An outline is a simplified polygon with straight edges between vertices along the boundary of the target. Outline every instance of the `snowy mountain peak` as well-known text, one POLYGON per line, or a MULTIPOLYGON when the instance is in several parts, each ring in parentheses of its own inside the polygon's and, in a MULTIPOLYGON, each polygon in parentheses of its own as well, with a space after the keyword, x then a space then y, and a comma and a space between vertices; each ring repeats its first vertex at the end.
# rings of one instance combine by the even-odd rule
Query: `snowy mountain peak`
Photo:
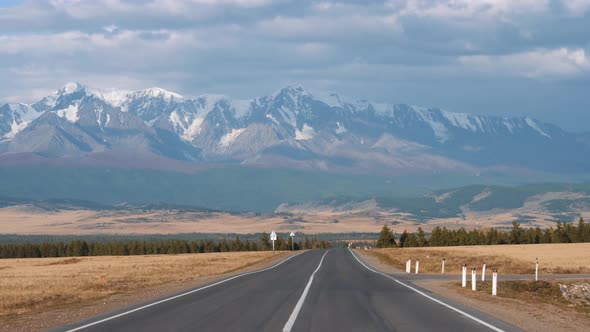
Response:
POLYGON ((131 91, 111 88, 112 89, 94 89, 90 91, 93 95, 104 101, 109 104, 115 107, 119 107, 123 105, 127 101, 128 97, 131 93, 131 91))
POLYGON ((75 82, 68 82, 56 93, 59 95, 68 95, 84 89, 84 86, 79 83, 75 82))
POLYGON ((275 92, 271 97, 272 99, 276 99, 284 97, 287 97, 293 99, 297 99, 304 96, 309 97, 313 97, 311 93, 305 88, 301 85, 299 84, 295 84, 293 85, 288 85, 275 92))
POLYGON ((12 139, 15 135, 26 127, 33 120, 40 116, 41 112, 36 111, 32 106, 22 103, 16 104, 6 104, 0 107, 0 140, 5 139, 12 139))
POLYGON ((148 97, 159 98, 169 101, 176 99, 177 100, 184 99, 182 98, 184 97, 179 94, 157 87, 153 87, 138 92, 138 94, 140 94, 148 97))
POLYGON ((315 99, 316 99, 331 107, 345 107, 348 102, 349 104, 348 100, 336 93, 318 93, 314 95, 315 99))
POLYGON ((7 104, 10 110, 17 112, 22 112, 24 109, 25 111, 31 108, 30 107, 28 104, 22 103, 11 103, 7 104))

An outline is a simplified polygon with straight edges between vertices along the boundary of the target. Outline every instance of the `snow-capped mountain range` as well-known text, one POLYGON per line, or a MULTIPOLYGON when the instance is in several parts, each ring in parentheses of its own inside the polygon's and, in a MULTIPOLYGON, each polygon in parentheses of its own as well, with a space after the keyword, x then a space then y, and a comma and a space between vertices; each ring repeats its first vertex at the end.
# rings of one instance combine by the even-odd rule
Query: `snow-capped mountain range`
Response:
POLYGON ((457 171, 477 173, 483 169, 508 168, 558 172, 583 172, 590 169, 590 145, 587 135, 566 132, 558 127, 528 117, 508 118, 448 112, 437 108, 426 108, 400 104, 381 104, 364 100, 348 101, 334 93, 320 98, 300 86, 287 86, 270 95, 249 100, 235 100, 219 95, 204 95, 191 99, 160 88, 151 88, 136 92, 89 89, 78 83, 68 83, 53 94, 33 104, 6 104, 0 107, 0 154, 4 159, 25 154, 32 154, 52 159, 66 158, 73 159, 117 153, 126 156, 154 156, 196 163, 231 163, 367 173, 396 174, 407 172, 457 171))

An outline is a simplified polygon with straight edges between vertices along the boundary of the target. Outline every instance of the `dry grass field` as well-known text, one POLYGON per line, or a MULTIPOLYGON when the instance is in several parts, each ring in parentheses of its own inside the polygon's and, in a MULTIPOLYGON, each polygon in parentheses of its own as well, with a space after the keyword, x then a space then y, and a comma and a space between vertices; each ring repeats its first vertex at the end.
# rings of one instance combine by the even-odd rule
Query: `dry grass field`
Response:
POLYGON ((579 243, 575 244, 553 244, 519 245, 473 246, 449 247, 402 248, 386 249, 373 249, 366 252, 376 257, 382 262, 396 267, 405 271, 405 263, 408 258, 412 258, 412 272, 414 268, 416 259, 420 261, 420 272, 427 273, 440 273, 442 257, 446 258, 445 272, 451 274, 459 274, 463 264, 467 264, 469 270, 473 267, 480 269, 484 261, 490 272, 494 267, 499 273, 510 274, 527 274, 534 273, 535 263, 535 257, 539 259, 540 273, 590 273, 590 243, 579 243))
POLYGON ((130 292, 171 282, 190 280, 205 276, 212 276, 237 270, 273 258, 273 252, 236 252, 232 253, 218 253, 140 256, 115 256, 25 259, 0 259, 0 318, 7 315, 22 314, 68 304, 81 303, 106 297, 113 294, 130 292))

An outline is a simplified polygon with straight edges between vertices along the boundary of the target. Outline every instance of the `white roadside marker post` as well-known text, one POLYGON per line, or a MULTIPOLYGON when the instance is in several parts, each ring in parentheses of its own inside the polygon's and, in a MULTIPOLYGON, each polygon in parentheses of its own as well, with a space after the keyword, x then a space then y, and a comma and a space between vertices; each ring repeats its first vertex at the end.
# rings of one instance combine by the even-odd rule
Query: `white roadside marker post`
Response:
POLYGON ((411 259, 408 259, 406 267, 406 271, 407 273, 411 273, 411 259))
POLYGON ((418 274, 419 272, 419 260, 416 260, 415 270, 415 274, 418 274))
POLYGON ((271 242, 272 240, 272 245, 273 253, 274 255, 275 247, 275 242, 277 238, 277 235, 273 229, 270 236, 271 242))
POLYGON ((472 291, 476 291, 476 268, 472 268, 472 276, 471 281, 472 291))
POLYGON ((466 264, 464 264, 462 268, 462 287, 465 288, 466 286, 466 264))
POLYGON ((443 256, 442 263, 442 269, 441 274, 444 274, 445 272, 445 259, 443 256))
POLYGON ((482 269, 482 281, 485 281, 486 265, 486 263, 484 263, 482 269))
POLYGON ((497 294, 497 270, 495 269, 493 270, 492 287, 492 296, 496 296, 497 294))
POLYGON ((536 258, 535 273, 535 281, 538 281, 538 271, 539 265, 538 258, 536 258))
POLYGON ((295 236, 294 232, 291 232, 290 235, 292 247, 292 251, 294 251, 294 236, 295 236))

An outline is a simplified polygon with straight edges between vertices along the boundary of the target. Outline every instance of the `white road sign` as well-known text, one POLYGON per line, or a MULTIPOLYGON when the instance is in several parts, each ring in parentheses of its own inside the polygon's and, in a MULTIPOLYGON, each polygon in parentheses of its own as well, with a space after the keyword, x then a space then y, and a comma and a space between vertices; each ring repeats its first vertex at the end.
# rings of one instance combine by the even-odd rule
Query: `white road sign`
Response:
POLYGON ((277 239, 277 235, 274 230, 273 230, 270 235, 270 239, 271 241, 275 241, 277 239))
POLYGON ((290 237, 294 237, 295 236, 294 232, 291 232, 290 235, 290 237))

